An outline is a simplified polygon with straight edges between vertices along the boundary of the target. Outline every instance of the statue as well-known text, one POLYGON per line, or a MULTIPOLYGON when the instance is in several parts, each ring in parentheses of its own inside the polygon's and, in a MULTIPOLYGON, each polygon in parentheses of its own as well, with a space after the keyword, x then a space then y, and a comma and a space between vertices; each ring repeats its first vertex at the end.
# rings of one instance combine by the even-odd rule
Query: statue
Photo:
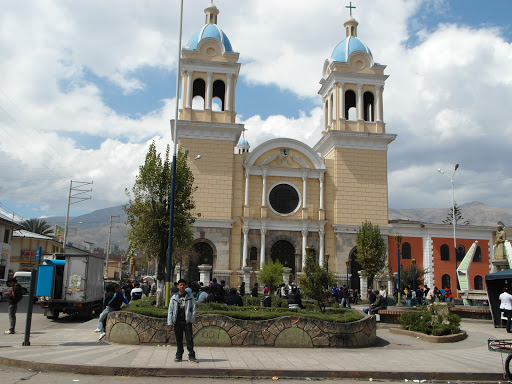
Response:
POLYGON ((503 225, 498 225, 495 237, 494 259, 495 261, 500 260, 506 260, 505 247, 506 235, 503 229, 503 225))

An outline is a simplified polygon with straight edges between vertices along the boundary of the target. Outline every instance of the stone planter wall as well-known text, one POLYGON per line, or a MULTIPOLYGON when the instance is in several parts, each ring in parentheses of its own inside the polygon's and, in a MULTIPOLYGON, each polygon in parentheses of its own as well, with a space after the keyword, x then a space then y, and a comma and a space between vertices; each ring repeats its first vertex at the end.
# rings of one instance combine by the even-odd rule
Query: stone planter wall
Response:
MULTIPOLYGON (((236 319, 221 315, 213 314, 209 315, 198 315, 193 327, 195 346, 247 346, 251 345, 277 347, 371 347, 376 341, 376 321, 375 316, 368 316, 358 321, 349 323, 335 323, 300 317, 283 317, 264 321, 244 320, 236 319)), ((142 344, 146 343, 175 344, 174 332, 168 331, 166 319, 159 319, 122 311, 116 311, 108 314, 106 329, 106 337, 108 341, 127 344, 142 344)))

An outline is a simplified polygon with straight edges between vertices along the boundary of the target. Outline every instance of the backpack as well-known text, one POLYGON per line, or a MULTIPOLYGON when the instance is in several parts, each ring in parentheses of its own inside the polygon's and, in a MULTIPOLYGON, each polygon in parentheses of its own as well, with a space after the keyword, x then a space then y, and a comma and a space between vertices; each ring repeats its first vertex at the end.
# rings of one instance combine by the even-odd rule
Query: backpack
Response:
POLYGON ((142 297, 142 292, 136 292, 132 293, 132 300, 140 300, 142 297))

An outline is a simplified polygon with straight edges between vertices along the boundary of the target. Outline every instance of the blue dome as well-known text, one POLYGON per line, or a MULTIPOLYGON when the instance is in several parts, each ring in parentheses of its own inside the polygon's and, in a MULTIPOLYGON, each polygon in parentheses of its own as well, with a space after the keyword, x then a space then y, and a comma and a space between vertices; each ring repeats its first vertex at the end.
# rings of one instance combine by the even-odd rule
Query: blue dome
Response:
POLYGON ((355 37, 348 37, 342 41, 337 45, 332 54, 331 57, 334 61, 343 62, 347 62, 349 56, 354 52, 360 51, 368 54, 373 59, 372 53, 369 49, 359 38, 355 37))
POLYGON ((206 38, 213 38, 219 40, 224 47, 226 52, 232 52, 232 47, 230 42, 228 38, 224 32, 215 24, 206 24, 199 30, 193 35, 188 44, 189 49, 197 49, 198 43, 202 40, 206 38))
POLYGON ((249 142, 243 137, 241 137, 238 142, 237 146, 249 146, 249 142))

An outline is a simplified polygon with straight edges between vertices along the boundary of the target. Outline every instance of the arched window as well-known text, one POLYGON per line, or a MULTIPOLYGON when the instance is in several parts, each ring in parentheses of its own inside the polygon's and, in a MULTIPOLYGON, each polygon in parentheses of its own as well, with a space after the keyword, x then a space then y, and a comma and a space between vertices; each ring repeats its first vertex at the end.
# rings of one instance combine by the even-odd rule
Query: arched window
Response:
POLYGON ((354 91, 350 90, 349 90, 345 92, 345 107, 344 109, 345 119, 350 120, 357 120, 356 113, 356 95, 354 91))
POLYGON ((450 249, 448 245, 447 244, 443 244, 440 248, 441 258, 442 261, 449 261, 450 259, 450 249))
POLYGON ((473 262, 482 262, 482 255, 480 246, 477 246, 475 253, 473 257, 473 262))
POLYGON ((451 287, 450 280, 450 276, 447 274, 446 274, 442 276, 442 289, 449 288, 451 287))
POLYGON ((350 29, 348 26, 346 29, 346 37, 349 37, 350 35, 350 29))
POLYGON ((456 251, 456 259, 459 263, 460 262, 464 259, 466 252, 465 247, 462 245, 458 245, 456 251))
POLYGON ((364 112, 364 117, 363 117, 365 121, 371 121, 371 122, 375 121, 374 116, 374 95, 370 92, 365 92, 363 96, 364 112))
POLYGON ((332 93, 330 96, 330 104, 331 106, 330 111, 329 122, 332 122, 335 118, 335 109, 334 100, 334 96, 332 93))
POLYGON ((250 261, 257 261, 257 248, 255 247, 251 247, 250 250, 249 254, 250 256, 250 261))
POLYGON ((410 243, 406 242, 404 242, 402 246, 402 259, 411 259, 411 247, 410 243))
POLYGON ((473 289, 478 290, 483 290, 483 280, 481 276, 478 275, 474 277, 474 282, 473 289))
POLYGON ((199 78, 193 81, 193 90, 192 94, 193 102, 193 109, 203 109, 204 111, 205 105, 204 103, 205 99, 205 88, 206 90, 205 81, 199 78), (202 100, 202 107, 198 107, 198 103, 195 99, 197 95, 198 96, 203 99, 202 100), (196 108, 194 106, 195 104, 196 108))
POLYGON ((225 111, 225 101, 224 103, 225 97, 225 86, 224 82, 220 80, 217 80, 213 82, 213 89, 212 96, 214 99, 218 98, 221 104, 221 111, 225 111))

